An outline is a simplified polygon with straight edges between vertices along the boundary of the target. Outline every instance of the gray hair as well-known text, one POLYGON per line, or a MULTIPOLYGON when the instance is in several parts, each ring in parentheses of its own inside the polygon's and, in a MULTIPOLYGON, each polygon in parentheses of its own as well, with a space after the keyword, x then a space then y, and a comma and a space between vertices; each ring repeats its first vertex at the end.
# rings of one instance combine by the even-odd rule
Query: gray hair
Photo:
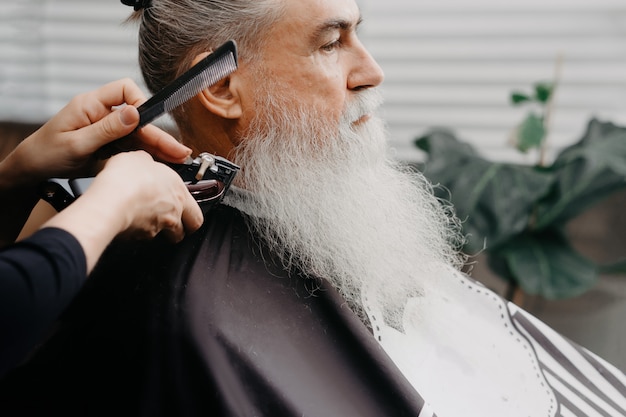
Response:
MULTIPOLYGON (((139 35, 139 63, 147 88, 154 93, 161 89, 190 67, 193 59, 201 52, 213 50, 229 39, 233 39, 238 43, 239 62, 250 62, 256 57, 267 39, 267 30, 284 14, 281 0, 152 0, 151 5, 147 8, 134 13, 129 20, 136 20, 140 22, 139 35)), ((180 126, 182 113, 173 115, 180 126)))

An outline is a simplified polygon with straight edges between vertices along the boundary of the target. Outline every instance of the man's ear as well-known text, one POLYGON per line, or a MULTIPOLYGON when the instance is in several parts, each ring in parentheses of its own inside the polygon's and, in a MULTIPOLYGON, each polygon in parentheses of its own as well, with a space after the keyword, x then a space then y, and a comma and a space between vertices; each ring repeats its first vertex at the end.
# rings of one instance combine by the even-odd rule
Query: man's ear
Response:
MULTIPOLYGON (((201 104, 212 113, 226 119, 236 119, 240 117, 242 113, 242 109, 240 97, 238 93, 238 83, 239 79, 236 74, 232 74, 219 81, 214 85, 200 92, 197 96, 201 104)), ((204 52, 195 57, 192 64, 194 65, 207 56, 210 52, 204 52)))

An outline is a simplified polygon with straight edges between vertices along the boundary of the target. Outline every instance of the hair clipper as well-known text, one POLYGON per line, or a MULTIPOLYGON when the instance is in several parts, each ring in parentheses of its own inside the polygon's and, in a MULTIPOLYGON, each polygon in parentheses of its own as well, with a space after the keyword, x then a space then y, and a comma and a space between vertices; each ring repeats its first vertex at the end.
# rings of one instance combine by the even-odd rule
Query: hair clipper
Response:
MULTIPOLYGON (((207 153, 203 153, 195 158, 190 158, 182 164, 167 163, 171 168, 179 174, 191 194, 205 213, 213 206, 222 200, 240 168, 236 165, 224 158, 207 153)), ((41 198, 51 204, 56 210, 60 211, 71 204, 77 198, 84 193, 93 180, 93 177, 87 178, 65 179, 53 178, 41 184, 39 192, 41 198)))

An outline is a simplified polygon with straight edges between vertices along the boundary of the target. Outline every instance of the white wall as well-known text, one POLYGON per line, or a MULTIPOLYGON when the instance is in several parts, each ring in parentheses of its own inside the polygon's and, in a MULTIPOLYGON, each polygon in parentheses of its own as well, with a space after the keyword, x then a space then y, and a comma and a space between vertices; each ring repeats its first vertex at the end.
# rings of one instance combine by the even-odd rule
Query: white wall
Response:
MULTIPOLYGON (((578 139, 591 115, 626 125, 626 2, 621 0, 545 0, 505 1, 501 0, 359 0, 365 20, 360 35, 387 74, 383 89, 387 101, 383 110, 388 121, 393 147, 400 158, 413 160, 421 157, 412 144, 414 138, 432 127, 445 126, 454 129, 460 137, 476 145, 488 158, 533 162, 533 156, 522 158, 506 144, 509 132, 522 118, 525 110, 514 108, 507 103, 512 89, 528 89, 534 82, 552 79, 557 54, 564 55, 561 85, 557 93, 550 142, 555 150, 578 139)), ((124 76, 140 80, 136 64, 136 27, 121 25, 132 9, 115 0, 0 0, 0 120, 43 121, 75 95, 124 76)))

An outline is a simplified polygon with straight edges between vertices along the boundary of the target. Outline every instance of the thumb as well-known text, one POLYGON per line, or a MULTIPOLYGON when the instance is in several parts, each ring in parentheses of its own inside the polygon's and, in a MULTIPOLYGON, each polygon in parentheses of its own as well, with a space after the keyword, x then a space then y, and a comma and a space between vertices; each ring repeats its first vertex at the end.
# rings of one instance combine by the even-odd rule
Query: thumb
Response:
POLYGON ((131 133, 139 123, 140 117, 136 108, 130 105, 126 105, 122 109, 114 111, 95 123, 85 128, 85 134, 92 138, 95 146, 97 148, 112 141, 123 137, 131 133))

